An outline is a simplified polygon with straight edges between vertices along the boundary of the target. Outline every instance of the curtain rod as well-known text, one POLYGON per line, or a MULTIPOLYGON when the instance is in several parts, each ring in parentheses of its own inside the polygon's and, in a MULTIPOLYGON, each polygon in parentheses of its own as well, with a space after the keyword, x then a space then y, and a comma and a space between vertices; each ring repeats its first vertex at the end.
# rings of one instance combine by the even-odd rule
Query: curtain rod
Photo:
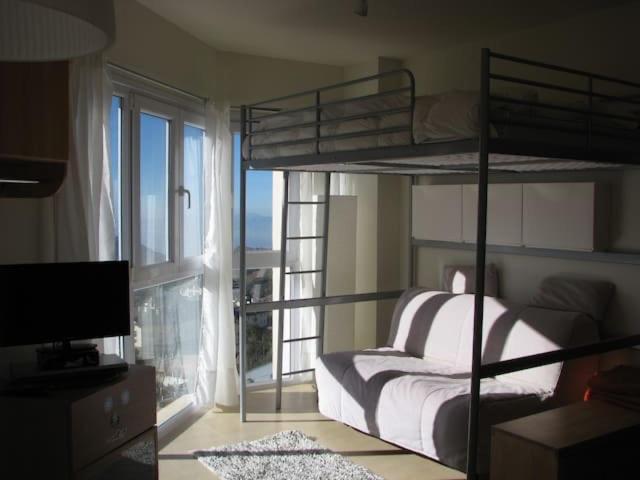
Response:
POLYGON ((164 82, 155 79, 149 76, 140 73, 130 69, 119 65, 112 62, 107 62, 108 66, 115 69, 142 79, 155 84, 159 86, 190 97, 196 100, 205 102, 209 100, 207 97, 200 96, 186 90, 176 87, 164 82))

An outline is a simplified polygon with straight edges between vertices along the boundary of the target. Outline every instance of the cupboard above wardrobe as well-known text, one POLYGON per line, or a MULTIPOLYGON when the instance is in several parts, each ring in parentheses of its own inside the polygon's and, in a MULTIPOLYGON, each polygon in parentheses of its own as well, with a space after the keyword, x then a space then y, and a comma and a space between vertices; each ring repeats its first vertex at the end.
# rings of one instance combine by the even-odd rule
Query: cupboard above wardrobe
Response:
MULTIPOLYGON (((584 251, 601 251, 607 249, 609 234, 609 191, 606 185, 593 182, 572 183, 530 183, 490 184, 488 192, 487 243, 493 245, 584 251)), ((475 243, 477 224, 477 185, 418 185, 413 187, 412 198, 413 205, 412 231, 414 239, 470 243, 475 243)))

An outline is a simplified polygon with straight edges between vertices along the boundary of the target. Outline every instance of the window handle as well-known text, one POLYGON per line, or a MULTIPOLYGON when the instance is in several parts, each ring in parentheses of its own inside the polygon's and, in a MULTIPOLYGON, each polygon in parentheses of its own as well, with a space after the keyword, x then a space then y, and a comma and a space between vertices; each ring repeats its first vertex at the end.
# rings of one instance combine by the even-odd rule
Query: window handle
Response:
POLYGON ((191 209, 191 194, 190 190, 181 185, 178 189, 178 194, 181 196, 187 195, 187 209, 191 209))

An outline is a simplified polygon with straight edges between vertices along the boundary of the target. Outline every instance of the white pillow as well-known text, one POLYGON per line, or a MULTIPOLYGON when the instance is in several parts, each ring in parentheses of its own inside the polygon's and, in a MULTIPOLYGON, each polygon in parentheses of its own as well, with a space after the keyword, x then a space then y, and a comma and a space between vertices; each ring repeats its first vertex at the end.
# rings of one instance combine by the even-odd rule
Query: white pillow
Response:
POLYGON ((421 124, 424 136, 429 139, 452 139, 477 137, 479 130, 479 96, 478 92, 462 91, 454 91, 437 95, 437 101, 429 108, 425 119, 421 124))

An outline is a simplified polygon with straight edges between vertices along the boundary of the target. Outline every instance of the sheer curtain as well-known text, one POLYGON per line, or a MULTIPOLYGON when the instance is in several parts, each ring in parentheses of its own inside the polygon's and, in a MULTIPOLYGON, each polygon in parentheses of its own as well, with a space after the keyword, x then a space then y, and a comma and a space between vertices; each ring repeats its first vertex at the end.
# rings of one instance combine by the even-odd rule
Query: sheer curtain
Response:
MULTIPOLYGON (((112 86, 104 67, 104 60, 100 54, 71 60, 69 68, 70 133, 67 175, 59 191, 53 196, 42 201, 42 246, 41 259, 46 262, 101 261, 115 259, 115 226, 111 200, 109 164, 108 127, 112 86)), ((117 339, 94 339, 102 351, 108 353, 117 352, 117 339)))
POLYGON ((71 129, 70 154, 66 179, 50 205, 53 222, 48 232, 53 237, 49 243, 52 247, 50 260, 62 262, 69 261, 87 261, 110 260, 115 257, 114 240, 114 219, 110 197, 110 184, 107 128, 112 88, 104 68, 104 62, 101 54, 77 59, 70 62, 70 75, 69 82, 71 129))
POLYGON ((205 116, 205 146, 204 169, 205 200, 204 204, 205 220, 204 226, 205 236, 203 261, 204 265, 201 332, 198 359, 195 394, 196 404, 203 406, 217 404, 231 406, 238 403, 238 375, 236 367, 236 354, 232 286, 232 176, 232 137, 230 129, 230 112, 228 106, 218 109, 211 102, 207 102, 205 116))

